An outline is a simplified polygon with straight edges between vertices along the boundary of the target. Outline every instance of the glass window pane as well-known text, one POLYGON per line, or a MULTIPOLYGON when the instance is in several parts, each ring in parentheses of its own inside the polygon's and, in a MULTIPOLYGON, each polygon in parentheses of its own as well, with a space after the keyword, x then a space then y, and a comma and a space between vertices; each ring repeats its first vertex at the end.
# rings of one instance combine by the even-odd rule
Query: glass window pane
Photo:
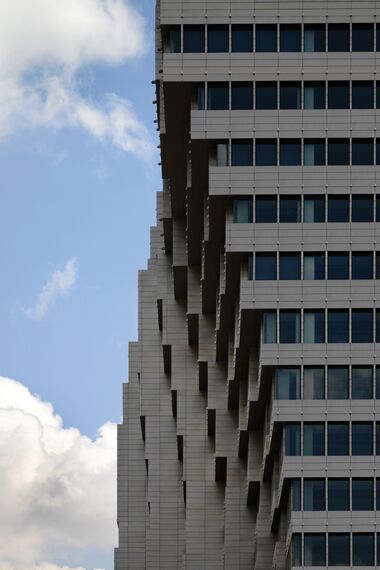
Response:
POLYGON ((247 279, 249 280, 253 280, 253 254, 249 254, 248 256, 247 269, 247 279))
POLYGON ((326 534, 304 534, 304 566, 326 566, 326 534))
POLYGON ((241 25, 237 24, 233 24, 231 32, 232 42, 232 52, 239 53, 246 53, 253 52, 253 29, 252 25, 247 25, 243 24, 241 25))
POLYGON ((226 142, 218 142, 216 145, 216 160, 217 166, 221 167, 229 165, 228 164, 228 143, 226 142))
POLYGON ((231 110, 249 110, 253 109, 253 83, 236 83, 232 83, 231 98, 231 110))
POLYGON ((352 478, 352 511, 368 511, 373 510, 373 479, 360 479, 352 478))
POLYGON ((353 561, 352 559, 353 566, 374 566, 374 534, 364 534, 354 533, 353 536, 353 561))
POLYGON ((372 139, 352 139, 352 165, 374 165, 374 148, 372 139))
POLYGON ((372 367, 352 366, 352 399, 373 399, 373 371, 372 367))
POLYGON ((373 222, 374 213, 373 212, 373 196, 369 195, 352 195, 352 222, 373 222))
POLYGON ((238 199, 234 199, 233 204, 233 219, 234 223, 252 223, 253 219, 253 205, 252 198, 240 198, 238 199))
POLYGON ((205 110, 205 86, 204 84, 197 86, 197 102, 198 110, 205 110))
POLYGON ((221 53, 229 51, 229 25, 208 25, 207 35, 208 49, 208 53, 221 53))
POLYGON ((167 36, 167 50, 172 53, 180 53, 181 51, 181 29, 179 25, 177 26, 172 26, 168 29, 167 36))
POLYGON ((280 24, 280 52, 297 52, 301 51, 301 25, 295 24, 288 25, 286 24, 280 24))
POLYGON ((299 479, 294 479, 292 482, 292 510, 295 511, 300 511, 301 509, 301 480, 299 479))
POLYGON ((328 142, 328 165, 349 165, 349 141, 344 139, 330 139, 328 142))
POLYGON ((348 310, 328 310, 328 343, 349 343, 349 314, 348 310))
POLYGON ((377 280, 380 279, 380 253, 376 253, 376 272, 375 277, 377 280))
POLYGON ((379 343, 380 341, 380 310, 378 309, 376 309, 376 321, 375 325, 376 329, 376 343, 379 343))
POLYGON ((304 142, 304 166, 320 166, 325 165, 325 141, 321 139, 319 140, 306 139, 304 142))
POLYGON ((321 280, 325 279, 325 254, 308 254, 304 253, 304 274, 303 276, 304 280, 321 280))
POLYGON ((299 223, 301 220, 301 198, 298 196, 280 196, 280 223, 299 223))
POLYGON ((299 253, 295 254, 287 253, 280 253, 279 260, 279 276, 280 280, 301 280, 301 256, 299 253))
POLYGON ((277 223, 277 196, 256 196, 256 223, 277 223))
POLYGON ((328 109, 349 109, 349 81, 339 81, 337 82, 333 81, 328 81, 328 109))
MULTIPOLYGON (((380 165, 380 139, 376 139, 376 165, 380 165)), ((377 217, 377 221, 379 221, 380 218, 377 217)))
POLYGON ((280 166, 297 166, 301 165, 301 142, 298 140, 293 140, 290 139, 286 140, 280 140, 280 166))
POLYGON ((304 82, 304 109, 325 109, 325 82, 304 82))
POLYGON ((328 399, 334 400, 349 399, 349 378, 348 367, 340 367, 334 366, 332 367, 328 367, 328 399))
POLYGON ((301 82, 280 82, 280 109, 301 109, 301 82))
POLYGON ((379 456, 380 454, 380 422, 376 422, 376 456, 379 456))
POLYGON ((376 51, 380 51, 380 26, 378 23, 376 26, 376 51))
POLYGON ((274 82, 256 82, 255 90, 256 94, 256 110, 272 110, 277 109, 277 84, 274 82))
POLYGON ((329 422, 328 425, 328 456, 349 456, 349 426, 348 422, 329 422))
MULTIPOLYGON (((380 480, 378 477, 376 480, 376 510, 379 511, 380 511, 380 480)), ((380 555, 380 552, 377 553, 380 555)), ((379 551, 379 548, 378 549, 379 551)), ((378 563, 379 565, 379 562, 378 563)))
POLYGON ((324 399, 325 395, 325 386, 324 367, 304 367, 303 384, 303 399, 307 400, 319 400, 324 399))
POLYGON ((299 422, 294 424, 285 424, 285 456, 300 456, 301 444, 300 426, 299 422))
POLYGON ((344 223, 349 222, 349 196, 341 196, 329 195, 328 198, 328 221, 336 223, 344 223))
POLYGON ((256 52, 277 52, 277 26, 275 25, 258 24, 256 27, 256 52))
POLYGON ((300 343, 300 311, 293 311, 281 310, 280 313, 280 343, 287 343, 289 344, 300 343))
POLYGON ((352 422, 352 455, 357 456, 366 456, 373 455, 373 422, 352 422))
POLYGON ((304 423, 304 449, 303 451, 305 456, 321 456, 325 455, 325 423, 318 423, 314 424, 308 423, 304 423))
POLYGON ((321 223, 325 222, 325 197, 317 196, 304 197, 304 223, 321 223))
POLYGON ((184 39, 183 37, 184 44, 183 49, 185 53, 200 53, 205 52, 205 29, 204 25, 184 25, 184 39))
POLYGON ((304 479, 304 511, 325 511, 325 479, 304 479))
POLYGON ((352 343, 373 343, 373 311, 370 309, 352 309, 352 343))
POLYGON ((352 279, 358 279, 362 280, 369 279, 373 279, 373 253, 352 253, 352 279))
POLYGON ((250 140, 233 140, 232 143, 232 152, 231 156, 232 166, 253 166, 253 142, 250 140))
POLYGON ((304 343, 325 343, 325 310, 304 310, 304 343))
POLYGON ((292 539, 292 549, 291 564, 296 567, 302 565, 302 539, 301 534, 293 534, 292 539))
POLYGON ((277 368, 275 378, 275 398, 278 400, 296 400, 300 399, 300 368, 277 368))
POLYGON ((380 367, 376 366, 376 379, 375 377, 376 385, 376 399, 380 399, 380 367))
POLYGON ((359 81, 352 81, 352 109, 372 109, 374 106, 374 86, 373 82, 359 81))
POLYGON ((352 24, 352 51, 369 52, 374 50, 374 28, 373 24, 352 24))
POLYGON ((256 166, 277 166, 277 140, 264 140, 256 139, 256 166))
POLYGON ((328 24, 328 51, 333 52, 345 52, 350 50, 350 28, 349 24, 328 24))
POLYGON ((266 344, 275 344, 277 341, 277 315, 275 311, 265 312, 263 316, 263 342, 266 344))
POLYGON ((257 253, 255 259, 255 280, 277 280, 277 265, 276 254, 264 253, 257 253))
POLYGON ((207 91, 207 106, 208 110, 229 110, 229 87, 228 83, 209 83, 207 91))
POLYGON ((328 511, 342 511, 349 510, 349 479, 328 479, 328 511))
POLYGON ((328 255, 328 280, 349 280, 349 253, 333 253, 329 252, 328 255))
POLYGON ((328 545, 329 555, 328 562, 329 566, 350 566, 350 535, 341 533, 328 533, 328 545))
POLYGON ((322 52, 326 50, 325 41, 325 25, 313 24, 305 24, 304 29, 304 52, 322 52))

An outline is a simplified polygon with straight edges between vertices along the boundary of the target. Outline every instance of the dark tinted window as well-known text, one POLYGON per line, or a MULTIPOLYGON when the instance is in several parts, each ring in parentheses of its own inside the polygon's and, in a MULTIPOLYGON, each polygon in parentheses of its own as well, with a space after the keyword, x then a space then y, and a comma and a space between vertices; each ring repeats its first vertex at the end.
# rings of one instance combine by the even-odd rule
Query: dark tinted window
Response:
POLYGON ((299 280, 301 277, 301 254, 284 253, 280 253, 279 260, 279 274, 280 280, 299 280))
POLYGON ((349 253, 328 253, 328 280, 349 280, 349 253))
POLYGON ((347 343, 349 340, 349 314, 348 310, 333 309, 328 311, 328 343, 347 343))
POLYGON ((292 424, 285 424, 285 455, 290 456, 299 456, 301 449, 301 441, 300 424, 296 423, 292 424))
POLYGON ((349 455, 349 424, 346 422, 332 422, 328 424, 328 455, 333 456, 345 456, 349 455))
POLYGON ((377 81, 376 84, 376 108, 380 109, 380 81, 377 81))
POLYGON ((304 52, 321 52, 325 51, 326 47, 325 45, 326 41, 325 36, 325 25, 311 24, 305 24, 304 29, 304 52))
POLYGON ((281 310, 280 313, 280 343, 285 343, 292 344, 300 342, 300 311, 293 311, 281 310))
POLYGON ((372 367, 352 366, 352 399, 373 399, 373 371, 372 367))
POLYGON ((298 82, 281 82, 280 87, 280 109, 301 109, 301 84, 298 82))
POLYGON ((335 81, 328 81, 328 109, 349 109, 349 82, 345 81, 333 82, 335 81))
POLYGON ((304 166, 320 166, 325 165, 325 141, 322 139, 306 139, 304 142, 304 166))
POLYGON ((373 257, 372 253, 352 253, 352 279, 373 279, 373 257))
MULTIPOLYGON (((376 480, 376 510, 380 510, 380 480, 378 477, 376 480)), ((378 548, 378 554, 380 555, 379 549, 379 545, 378 548)), ((379 559, 377 563, 379 564, 379 559)))
POLYGON ((277 265, 276 254, 256 253, 255 270, 255 280, 277 280, 277 265))
POLYGON ((376 309, 376 342, 379 343, 380 341, 380 310, 378 309, 376 309))
POLYGON ((304 479, 304 511, 325 511, 325 479, 304 479))
POLYGON ((247 53, 253 51, 253 27, 250 25, 239 25, 233 24, 231 32, 232 44, 232 52, 247 53))
POLYGON ((352 343, 369 343, 373 342, 373 311, 370 309, 352 309, 352 343))
POLYGON ((374 28, 373 24, 352 24, 352 51, 374 51, 374 28))
POLYGON ((376 422, 376 455, 379 456, 380 454, 380 422, 376 422))
POLYGON ((304 280, 321 280, 325 279, 325 254, 304 253, 304 272, 303 276, 304 280))
POLYGON ((305 343, 325 343, 325 312, 322 308, 321 310, 304 310, 304 318, 303 341, 305 343))
POLYGON ((325 375, 323 367, 305 367, 303 377, 303 398, 306 400, 320 400, 325 398, 325 375))
POLYGON ((183 40, 184 44, 183 48, 185 53, 201 53, 205 51, 205 29, 203 25, 184 25, 184 36, 183 40))
POLYGON ((304 566, 326 566, 326 534, 304 534, 304 566))
POLYGON ((248 255, 247 268, 247 276, 248 280, 252 280, 253 278, 253 255, 251 254, 248 255))
POLYGON ((275 398, 279 400, 296 400, 300 399, 300 368, 278 368, 276 371, 276 375, 275 377, 276 381, 275 388, 275 398))
POLYGON ((373 144, 373 139, 353 139, 352 144, 352 165, 374 165, 373 144))
POLYGON ((277 52, 277 25, 272 25, 260 24, 256 26, 256 52, 277 52))
POLYGON ((280 196, 280 223, 299 223, 301 220, 301 198, 298 196, 280 196))
POLYGON ((291 549, 291 562, 293 566, 301 566, 302 564, 302 538, 301 534, 296 533, 298 534, 293 534, 292 538, 291 549))
POLYGON ((352 455, 358 456, 362 456, 373 455, 373 422, 352 422, 352 455))
POLYGON ((207 93, 207 108, 210 110, 229 110, 229 87, 228 83, 209 83, 207 93))
POLYGON ((376 165, 380 165, 380 139, 376 139, 376 165))
POLYGON ((328 561, 329 566, 350 566, 350 535, 347 533, 328 533, 328 550, 329 554, 328 561))
POLYGON ((304 456, 321 456, 325 455, 325 423, 304 423, 304 456))
POLYGON ((232 110, 248 110, 253 109, 253 83, 245 83, 232 83, 231 92, 231 106, 232 110))
POLYGON ((228 25, 208 25, 207 36, 208 53, 214 53, 229 52, 229 29, 228 25))
POLYGON ((373 479, 358 479, 354 478, 352 481, 352 510, 357 511, 366 511, 373 510, 373 479))
POLYGON ((256 223, 277 223, 277 197, 273 196, 256 196, 256 223))
POLYGON ((337 222, 342 223, 349 222, 349 196, 340 196, 330 195, 328 198, 328 222, 337 222))
POLYGON ((233 204, 233 219, 234 223, 252 223, 253 219, 253 203, 251 198, 240 198, 238 199, 234 199, 233 204))
POLYGON ((232 142, 232 152, 231 156, 232 166, 252 166, 253 162, 253 144, 251 140, 236 140, 232 142))
POLYGON ((374 537, 373 533, 369 534, 353 533, 353 558, 352 562, 353 566, 374 566, 374 537))
POLYGON ((359 81, 353 81, 352 86, 352 109, 369 109, 374 107, 374 86, 373 82, 359 81))
POLYGON ((376 279, 380 279, 380 253, 376 253, 376 279))
POLYGON ((325 82, 304 82, 304 109, 325 109, 325 82))
POLYGON ((280 52, 297 52, 301 51, 301 25, 293 24, 290 25, 282 24, 280 26, 280 52))
POLYGON ((299 140, 293 140, 290 139, 286 140, 280 140, 280 166, 297 166, 301 165, 301 144, 299 140))
POLYGON ((350 28, 349 24, 328 24, 328 51, 342 52, 350 50, 350 28))
POLYGON ((255 162, 256 166, 277 166, 277 140, 262 140, 256 139, 256 160, 255 162))
POLYGON ((291 486, 292 496, 292 510, 295 511, 301 511, 301 480, 299 479, 294 479, 292 482, 292 488, 291 486))
POLYGON ((277 84, 273 82, 256 82, 256 109, 259 110, 277 109, 277 84))
POLYGON ((206 85, 202 84, 197 87, 197 104, 198 110, 205 110, 205 86, 206 85))
POLYGON ((349 378, 348 367, 342 366, 329 366, 328 369, 328 374, 327 378, 328 384, 328 399, 335 400, 349 399, 349 378))
POLYGON ((379 51, 380 51, 380 24, 377 24, 376 27, 376 50, 379 51))
POLYGON ((333 511, 342 511, 349 510, 349 479, 328 479, 328 510, 333 511))
POLYGON ((168 29, 167 34, 167 44, 168 44, 167 48, 169 52, 174 53, 180 53, 181 51, 181 31, 180 26, 172 26, 168 29))
POLYGON ((373 209, 373 196, 369 195, 352 195, 352 222, 373 222, 373 216, 374 218, 373 209))
POLYGON ((330 139, 328 142, 328 165, 349 165, 349 141, 345 139, 330 139))
POLYGON ((376 198, 376 222, 380 222, 380 195, 377 195, 376 198))
POLYGON ((325 198, 322 196, 310 196, 304 198, 304 223, 323 223, 325 220, 325 198))

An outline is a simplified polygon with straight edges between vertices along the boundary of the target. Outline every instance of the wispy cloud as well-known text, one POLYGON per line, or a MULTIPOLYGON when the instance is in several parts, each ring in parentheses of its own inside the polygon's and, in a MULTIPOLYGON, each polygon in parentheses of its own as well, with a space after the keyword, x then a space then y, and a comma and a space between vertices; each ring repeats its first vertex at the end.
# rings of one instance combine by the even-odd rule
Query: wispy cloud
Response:
POLYGON ((28 317, 34 320, 42 320, 47 314, 50 308, 60 296, 66 295, 75 284, 77 279, 77 258, 72 258, 67 261, 65 267, 61 270, 57 270, 53 273, 48 281, 43 287, 41 291, 38 295, 34 306, 30 308, 23 308, 22 311, 28 317))

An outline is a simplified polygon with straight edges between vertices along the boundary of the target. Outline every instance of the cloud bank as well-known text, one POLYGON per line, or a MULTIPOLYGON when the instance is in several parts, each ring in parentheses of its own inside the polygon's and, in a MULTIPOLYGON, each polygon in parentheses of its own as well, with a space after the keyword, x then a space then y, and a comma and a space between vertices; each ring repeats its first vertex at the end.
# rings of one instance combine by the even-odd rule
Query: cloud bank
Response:
POLYGON ((61 418, 55 414, 51 404, 43 401, 21 384, 8 378, 0 377, 0 501, 2 512, 0 519, 0 570, 86 570, 78 564, 87 551, 112 548, 116 543, 116 426, 108 422, 100 428, 94 441, 83 435, 76 429, 63 427, 61 418), (59 565, 58 560, 65 560, 66 566, 59 565))
POLYGON ((80 71, 92 64, 116 65, 140 56, 145 51, 146 41, 145 21, 128 0, 31 0, 14 0, 0 3, 0 139, 20 128, 49 127, 54 128, 79 127, 100 141, 109 142, 125 151, 130 152, 144 159, 149 159, 153 152, 153 145, 147 129, 137 117, 129 100, 106 93, 101 101, 95 101, 81 94, 79 77, 80 71))

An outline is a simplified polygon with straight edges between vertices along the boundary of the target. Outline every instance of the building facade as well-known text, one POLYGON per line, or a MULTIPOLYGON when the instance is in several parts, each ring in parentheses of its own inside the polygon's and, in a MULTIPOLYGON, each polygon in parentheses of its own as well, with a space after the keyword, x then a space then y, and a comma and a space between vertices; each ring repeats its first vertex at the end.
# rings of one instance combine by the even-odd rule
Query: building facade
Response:
POLYGON ((261 570, 341 566, 372 568, 380 563, 380 471, 380 258, 380 195, 377 190, 380 162, 380 78, 377 65, 380 55, 380 0, 157 0, 156 49, 157 128, 161 145, 163 189, 157 196, 157 224, 151 231, 151 253, 147 269, 139 274, 139 340, 129 346, 129 383, 124 386, 124 420, 118 431, 118 517, 120 540, 115 555, 115 570, 164 569, 203 570, 261 570))

